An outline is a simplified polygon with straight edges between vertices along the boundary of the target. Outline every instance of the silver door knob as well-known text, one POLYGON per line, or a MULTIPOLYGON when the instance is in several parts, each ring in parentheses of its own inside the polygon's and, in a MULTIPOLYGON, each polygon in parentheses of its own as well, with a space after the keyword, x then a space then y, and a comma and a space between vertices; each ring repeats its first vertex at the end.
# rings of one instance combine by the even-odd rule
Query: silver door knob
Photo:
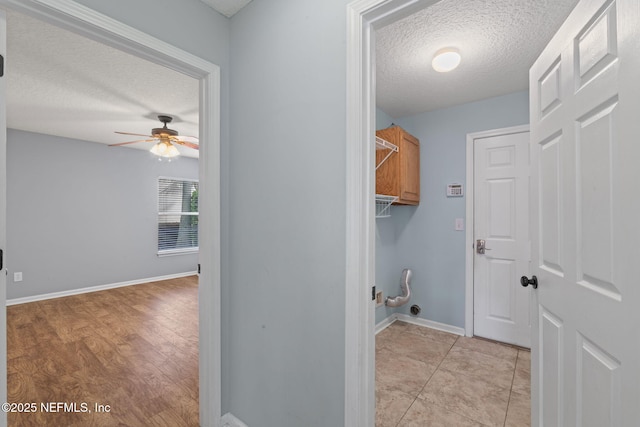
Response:
POLYGON ((479 254, 485 254, 486 249, 487 250, 491 250, 491 249, 486 247, 486 243, 484 239, 478 239, 476 242, 476 252, 479 254))

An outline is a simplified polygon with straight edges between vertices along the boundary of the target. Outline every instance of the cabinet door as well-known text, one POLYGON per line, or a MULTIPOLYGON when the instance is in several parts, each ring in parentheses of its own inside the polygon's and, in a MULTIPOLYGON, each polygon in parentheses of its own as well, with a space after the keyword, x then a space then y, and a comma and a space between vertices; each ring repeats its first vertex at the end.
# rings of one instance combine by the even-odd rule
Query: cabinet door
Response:
POLYGON ((414 136, 402 131, 399 152, 400 150, 400 190, 399 203, 408 204, 418 204, 420 199, 420 164, 419 141, 414 136))

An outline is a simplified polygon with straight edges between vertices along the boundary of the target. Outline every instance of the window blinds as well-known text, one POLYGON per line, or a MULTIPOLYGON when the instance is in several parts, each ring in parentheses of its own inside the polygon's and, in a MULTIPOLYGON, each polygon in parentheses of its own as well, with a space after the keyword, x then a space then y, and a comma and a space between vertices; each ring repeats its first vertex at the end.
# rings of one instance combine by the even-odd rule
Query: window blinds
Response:
POLYGON ((158 253, 170 251, 172 252, 198 248, 198 181, 168 178, 158 178, 158 253))

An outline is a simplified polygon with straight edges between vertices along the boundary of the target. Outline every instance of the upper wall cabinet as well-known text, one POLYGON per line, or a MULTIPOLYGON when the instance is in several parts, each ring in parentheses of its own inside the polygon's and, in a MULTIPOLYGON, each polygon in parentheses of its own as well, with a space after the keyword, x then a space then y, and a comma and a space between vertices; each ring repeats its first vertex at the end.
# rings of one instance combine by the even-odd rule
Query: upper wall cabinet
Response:
MULTIPOLYGON (((377 131, 376 136, 390 142, 398 147, 398 152, 390 156, 376 169, 376 194, 390 195, 398 198, 393 204, 418 205, 420 200, 420 163, 419 140, 397 125, 377 131)), ((387 155, 384 150, 376 150, 376 164, 380 163, 387 155)))

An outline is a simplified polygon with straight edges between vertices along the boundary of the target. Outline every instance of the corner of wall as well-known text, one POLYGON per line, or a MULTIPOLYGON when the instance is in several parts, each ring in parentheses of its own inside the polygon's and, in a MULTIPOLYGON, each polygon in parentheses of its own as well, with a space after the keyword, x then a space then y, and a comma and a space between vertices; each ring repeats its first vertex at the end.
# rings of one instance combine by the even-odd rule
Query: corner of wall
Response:
POLYGON ((247 425, 232 414, 231 413, 227 413, 222 416, 221 421, 221 426, 224 427, 248 427, 247 425))

